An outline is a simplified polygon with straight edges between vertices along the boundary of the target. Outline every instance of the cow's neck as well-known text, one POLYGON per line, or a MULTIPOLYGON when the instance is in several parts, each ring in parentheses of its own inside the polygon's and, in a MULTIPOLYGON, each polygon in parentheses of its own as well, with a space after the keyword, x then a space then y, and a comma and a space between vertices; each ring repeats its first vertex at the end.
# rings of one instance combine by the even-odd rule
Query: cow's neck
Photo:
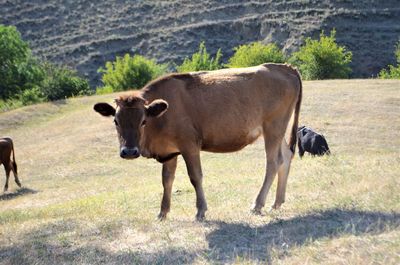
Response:
MULTIPOLYGON (((140 145, 142 156, 148 158, 153 158, 162 163, 166 162, 174 158, 180 154, 178 149, 170 142, 164 140, 162 126, 160 127, 156 118, 148 121, 144 130, 144 132, 141 138, 140 145)), ((147 102, 147 104, 161 97, 158 93, 150 90, 144 90, 142 96, 147 102)))

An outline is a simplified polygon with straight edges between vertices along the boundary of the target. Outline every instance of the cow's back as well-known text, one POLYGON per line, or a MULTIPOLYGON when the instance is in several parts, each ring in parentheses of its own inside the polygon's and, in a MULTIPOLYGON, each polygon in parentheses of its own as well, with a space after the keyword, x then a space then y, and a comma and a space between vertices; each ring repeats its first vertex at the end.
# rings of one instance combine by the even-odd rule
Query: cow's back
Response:
POLYGON ((226 152, 238 150, 258 138, 263 132, 263 124, 267 121, 273 122, 276 117, 281 117, 282 113, 290 116, 292 112, 298 96, 299 79, 295 70, 288 66, 275 64, 268 64, 249 68, 226 69, 208 72, 200 72, 180 75, 176 75, 172 78, 153 84, 153 88, 147 90, 150 101, 159 98, 165 99, 169 104, 169 109, 166 114, 157 121, 158 125, 154 133, 160 132, 160 128, 164 129, 163 134, 180 134, 173 137, 182 140, 195 139, 201 143, 203 150, 218 152, 226 152))

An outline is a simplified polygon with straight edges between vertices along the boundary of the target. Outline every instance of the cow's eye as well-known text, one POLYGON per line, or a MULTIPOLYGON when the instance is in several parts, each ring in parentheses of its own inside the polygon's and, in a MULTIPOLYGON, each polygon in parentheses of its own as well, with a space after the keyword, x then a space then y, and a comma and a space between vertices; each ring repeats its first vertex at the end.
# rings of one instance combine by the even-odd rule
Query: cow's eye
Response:
POLYGON ((146 120, 143 120, 141 126, 145 126, 146 122, 146 120))
POLYGON ((120 126, 119 125, 116 119, 114 119, 114 122, 116 126, 120 126))

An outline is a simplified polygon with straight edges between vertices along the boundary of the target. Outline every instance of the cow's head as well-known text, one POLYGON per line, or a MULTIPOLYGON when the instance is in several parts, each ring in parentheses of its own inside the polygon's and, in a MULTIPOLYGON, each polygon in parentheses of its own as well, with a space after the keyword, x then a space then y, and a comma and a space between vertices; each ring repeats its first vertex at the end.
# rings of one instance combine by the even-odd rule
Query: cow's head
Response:
POLYGON ((131 95, 121 96, 115 100, 117 106, 116 108, 106 103, 98 103, 94 105, 94 110, 104 116, 114 116, 114 121, 118 135, 118 137, 120 144, 120 156, 125 159, 133 159, 139 157, 141 153, 140 146, 140 140, 144 132, 144 128, 148 119, 159 117, 165 113, 168 107, 168 103, 166 101, 159 99, 155 100, 148 104, 139 94, 133 94, 131 95))
POLYGON ((308 129, 306 126, 302 126, 298 128, 297 133, 298 138, 304 136, 306 133, 307 135, 308 129))

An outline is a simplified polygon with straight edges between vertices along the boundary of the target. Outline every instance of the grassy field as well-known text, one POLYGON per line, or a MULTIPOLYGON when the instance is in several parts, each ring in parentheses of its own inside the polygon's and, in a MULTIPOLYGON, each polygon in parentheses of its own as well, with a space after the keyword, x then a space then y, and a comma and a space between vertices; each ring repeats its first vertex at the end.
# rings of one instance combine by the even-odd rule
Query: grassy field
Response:
MULTIPOLYGON (((238 264, 270 263, 277 264, 400 264, 400 81, 384 80, 304 81, 304 96, 300 123, 312 127, 326 136, 332 152, 331 157, 313 158, 306 156, 301 160, 296 156, 293 162, 288 184, 287 199, 281 210, 258 216, 251 215, 249 209, 262 183, 265 166, 263 144, 261 140, 239 152, 228 154, 203 153, 202 158, 205 181, 204 186, 209 209, 204 223, 195 222, 195 195, 185 171, 183 160, 179 159, 176 179, 174 183, 171 214, 165 222, 156 221, 162 193, 161 176, 161 164, 143 158, 132 161, 119 159, 116 133, 111 119, 103 118, 92 110, 93 103, 100 101, 112 101, 113 95, 96 96, 28 107, 0 114, 0 135, 10 135, 14 140, 20 175, 24 188, 18 189, 13 181, 8 194, 0 194, 0 264, 195 264, 233 263, 238 264)), ((273 203, 275 192, 275 182, 267 199, 267 207, 273 203)), ((2 186, 5 178, 2 168, 0 172, 2 186)))

